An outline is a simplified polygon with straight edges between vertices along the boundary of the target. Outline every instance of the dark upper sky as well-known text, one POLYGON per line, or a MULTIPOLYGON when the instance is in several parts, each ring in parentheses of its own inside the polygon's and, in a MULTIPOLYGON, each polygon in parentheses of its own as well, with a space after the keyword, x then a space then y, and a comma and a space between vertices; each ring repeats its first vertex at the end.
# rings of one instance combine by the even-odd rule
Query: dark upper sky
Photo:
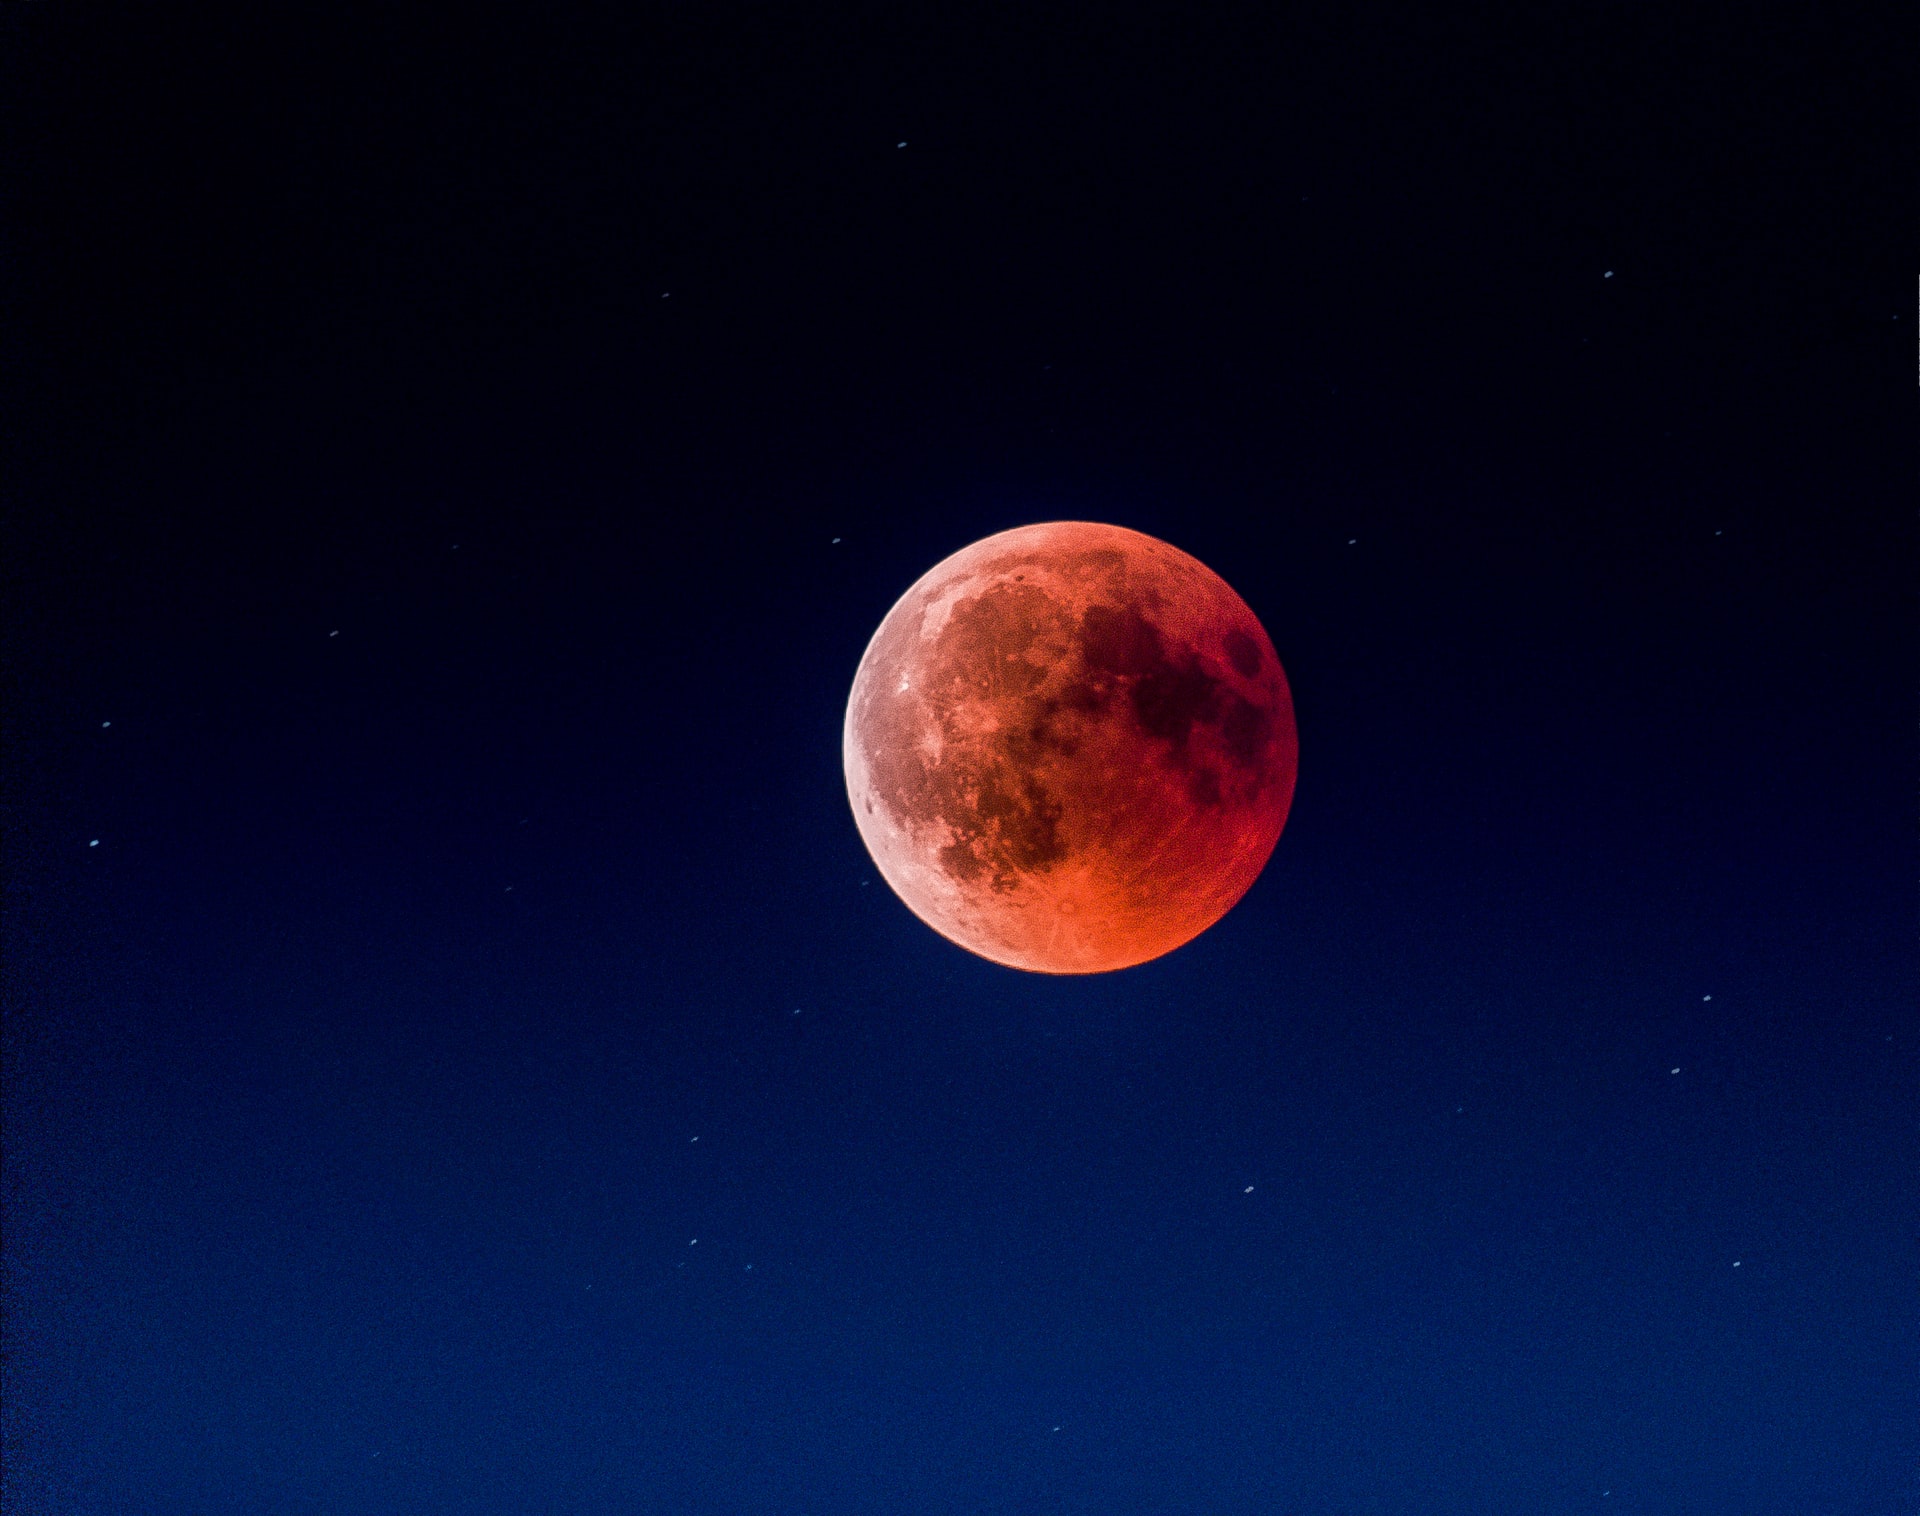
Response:
POLYGON ((1914 613, 1911 29, 1861 15, 1661 9, 1141 11, 879 6, 772 24, 758 7, 212 15, 49 3, 0 16, 6 310, 5 1497, 10 1513, 1130 1513, 1905 1516, 1918 1498, 1912 1279, 1914 613), (1109 520, 1166 537, 1224 574, 1264 620, 1294 682, 1303 761, 1293 816, 1263 879, 1223 924, 1159 963, 1089 980, 1026 977, 971 958, 919 925, 874 876, 847 811, 837 753, 842 704, 865 638, 914 577, 987 532, 1055 516, 1109 520))

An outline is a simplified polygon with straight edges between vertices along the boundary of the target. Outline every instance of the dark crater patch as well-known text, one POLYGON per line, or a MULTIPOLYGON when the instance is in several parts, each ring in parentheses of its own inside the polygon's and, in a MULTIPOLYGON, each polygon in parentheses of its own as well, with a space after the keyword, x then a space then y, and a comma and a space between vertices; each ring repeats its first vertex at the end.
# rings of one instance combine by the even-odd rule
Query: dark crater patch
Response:
POLYGON ((1072 726, 1061 719, 1064 712, 1073 711, 1084 713, 1104 707, 1104 700, 1091 704, 1064 696, 1037 701, 1033 704, 1031 722, 1027 730, 1027 739, 1037 751, 1071 758, 1079 751, 1081 744, 1073 734, 1072 726))
POLYGON ((1066 859, 1068 849, 1060 831, 1064 805, 1034 778, 1020 754, 1010 752, 1006 760, 984 768, 969 765, 943 776, 933 792, 938 814, 953 832, 953 839, 940 850, 941 865, 954 877, 970 884, 986 878, 997 891, 1013 889, 1020 875, 1043 872, 1066 859))
POLYGON ((1081 630, 1083 656, 1090 683, 1098 688, 1104 678, 1125 683, 1136 720, 1148 734, 1183 750, 1195 723, 1217 721, 1222 710, 1221 682, 1207 671, 1187 648, 1180 657, 1169 650, 1159 628, 1136 610, 1095 605, 1084 613, 1081 630))
POLYGON ((1159 629, 1134 609, 1093 604, 1083 614, 1079 633, 1085 665, 1091 673, 1119 676, 1142 677, 1166 669, 1168 661, 1159 629))
POLYGON ((1262 655, 1256 640, 1238 628, 1228 632, 1223 641, 1226 654, 1231 665, 1242 677, 1250 679, 1256 676, 1262 666, 1262 655))
POLYGON ((1267 711, 1235 693, 1228 696, 1228 708, 1221 723, 1223 737, 1229 756, 1243 769, 1259 768, 1268 746, 1273 721, 1267 711))
POLYGON ((1185 746, 1196 723, 1210 724, 1220 716, 1220 683, 1195 664, 1168 666, 1144 677, 1133 687, 1132 702, 1138 721, 1150 735, 1172 743, 1177 749, 1185 746))
MULTIPOLYGON (((1269 713, 1211 674, 1190 646, 1170 646, 1158 627, 1134 608, 1093 605, 1083 615, 1080 633, 1086 674, 1060 695, 1061 704, 1079 709, 1103 706, 1114 688, 1123 689, 1141 730, 1168 745, 1170 762, 1188 772, 1189 792, 1196 803, 1210 808, 1221 803, 1220 775, 1190 751, 1195 727, 1216 727, 1230 759, 1242 770, 1260 773, 1273 726, 1269 713)), ((1242 676, 1252 677, 1261 667, 1262 655, 1254 639, 1237 629, 1224 638, 1226 653, 1242 676)))
POLYGON ((1039 588, 1022 584, 1002 583, 954 605, 939 640, 940 654, 936 662, 943 684, 950 681, 981 696, 996 697, 1031 692, 1047 678, 1047 671, 1038 660, 1025 656, 1044 636, 1063 636, 1067 621, 1060 605, 1039 588))

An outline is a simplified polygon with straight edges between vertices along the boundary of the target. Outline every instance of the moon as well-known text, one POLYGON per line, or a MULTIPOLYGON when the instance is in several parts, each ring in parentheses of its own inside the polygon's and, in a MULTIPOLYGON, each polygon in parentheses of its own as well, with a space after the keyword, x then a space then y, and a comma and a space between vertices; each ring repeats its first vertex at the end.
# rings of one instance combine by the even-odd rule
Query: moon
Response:
POLYGON ((861 836, 885 881, 922 921, 958 945, 997 963, 1043 974, 1090 974, 1138 965, 1179 948, 1220 919, 1249 889, 1272 853, 1292 802, 1298 746, 1289 685, 1268 635, 1246 603, 1206 565, 1163 541, 1116 525, 1052 521, 1003 532, 974 543, 934 566, 895 603, 871 639, 854 679, 844 722, 843 757, 849 796, 861 836))

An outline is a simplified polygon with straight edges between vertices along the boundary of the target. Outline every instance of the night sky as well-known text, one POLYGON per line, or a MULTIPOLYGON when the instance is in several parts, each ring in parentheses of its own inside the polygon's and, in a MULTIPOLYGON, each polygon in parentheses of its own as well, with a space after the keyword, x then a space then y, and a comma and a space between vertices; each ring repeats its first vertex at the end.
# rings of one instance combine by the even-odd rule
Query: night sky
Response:
POLYGON ((1912 29, 1888 12, 1664 7, 833 8, 775 23, 757 7, 212 11, 45 3, 0 15, 5 327, 5 1502, 8 1513, 666 1513, 766 1516, 1910 1516, 1920 1505, 1914 1207, 1916 681, 1912 29), (1167 958, 1109 976, 1034 977, 971 957, 915 920, 870 866, 845 799, 839 733, 854 666, 887 608, 934 562, 992 531, 1068 517, 1159 535, 1224 575, 1264 622, 1293 682, 1302 757, 1293 813, 1265 875, 1222 923, 1167 958))

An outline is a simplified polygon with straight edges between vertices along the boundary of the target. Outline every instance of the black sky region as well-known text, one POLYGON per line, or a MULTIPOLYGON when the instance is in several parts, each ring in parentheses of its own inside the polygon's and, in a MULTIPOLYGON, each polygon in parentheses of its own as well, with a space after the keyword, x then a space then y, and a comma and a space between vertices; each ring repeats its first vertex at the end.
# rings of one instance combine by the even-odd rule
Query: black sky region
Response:
POLYGON ((47 1, 0 12, 5 364, 5 1508, 11 1513, 477 1513, 1908 1516, 1915 1509, 1914 1090, 1914 26, 1892 7, 1029 7, 112 8, 47 1), (1071 516, 1163 536, 1221 572, 1264 620, 1293 681, 1303 755, 1293 815, 1267 873, 1224 922, 1169 958, 1109 977, 1034 978, 974 959, 922 927, 876 878, 851 822, 838 763, 843 702, 865 639, 919 573, 992 530, 1071 516))

